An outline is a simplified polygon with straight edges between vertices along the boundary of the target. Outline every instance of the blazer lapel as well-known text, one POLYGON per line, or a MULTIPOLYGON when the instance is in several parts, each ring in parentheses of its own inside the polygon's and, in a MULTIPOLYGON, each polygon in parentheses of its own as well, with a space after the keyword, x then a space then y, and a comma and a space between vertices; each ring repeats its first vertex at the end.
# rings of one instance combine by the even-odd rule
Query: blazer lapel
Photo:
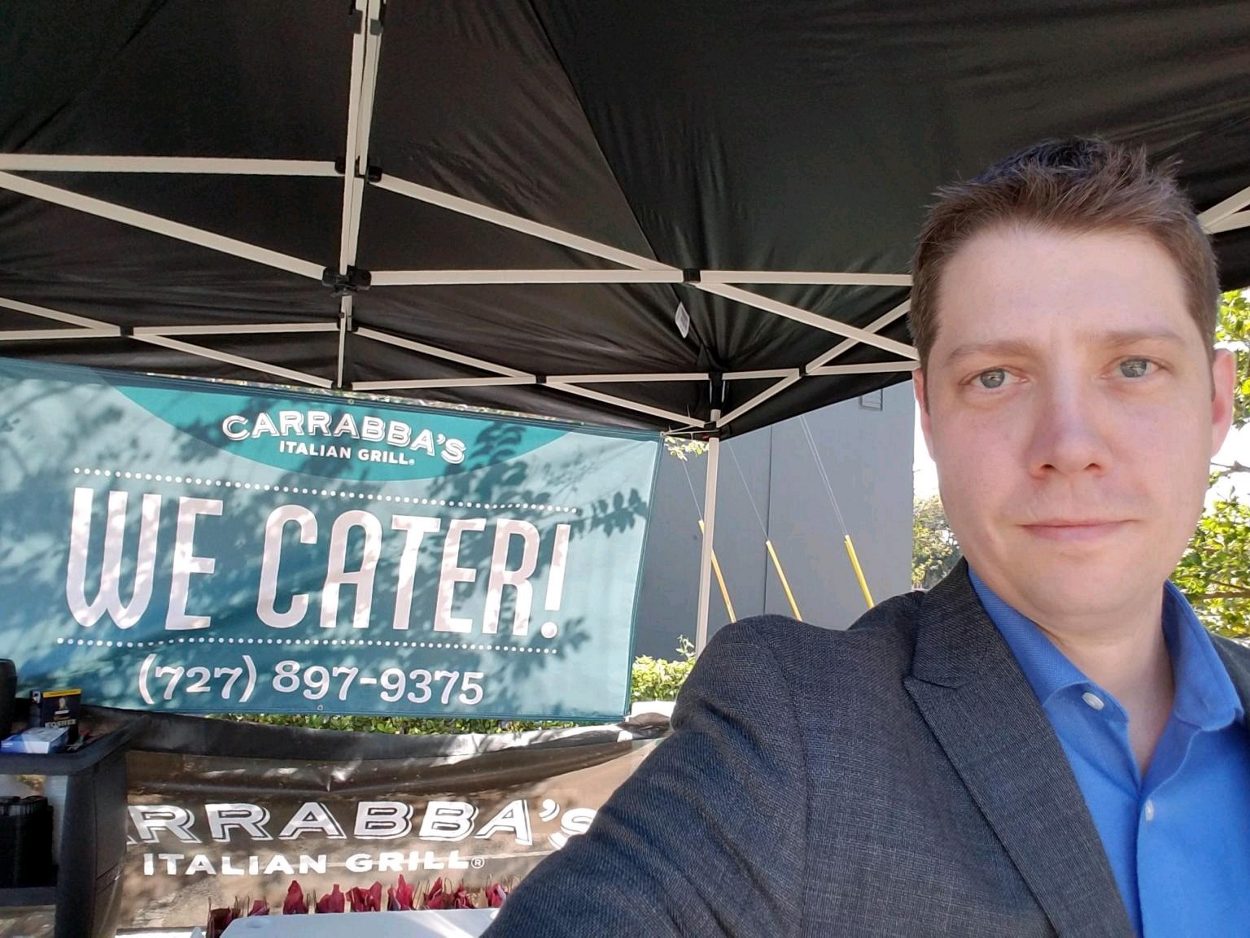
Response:
POLYGON ((917 634, 912 673, 905 681, 906 688, 973 799, 1059 935, 1121 936, 1134 934, 1099 837, 1061 745, 1027 681, 978 600, 962 561, 953 573, 925 598, 917 634))

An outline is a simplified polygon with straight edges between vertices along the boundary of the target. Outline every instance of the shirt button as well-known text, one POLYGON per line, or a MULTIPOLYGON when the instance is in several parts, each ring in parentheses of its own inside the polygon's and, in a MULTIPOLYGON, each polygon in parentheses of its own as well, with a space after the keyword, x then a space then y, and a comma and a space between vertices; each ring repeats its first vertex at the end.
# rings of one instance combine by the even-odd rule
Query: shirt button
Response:
POLYGON ((1082 694, 1082 698, 1087 705, 1096 711, 1101 711, 1105 705, 1103 700, 1096 694, 1088 691, 1082 694))
POLYGON ((1155 807, 1152 799, 1148 799, 1145 803, 1144 808, 1144 818, 1147 823, 1153 820, 1155 816, 1155 807))

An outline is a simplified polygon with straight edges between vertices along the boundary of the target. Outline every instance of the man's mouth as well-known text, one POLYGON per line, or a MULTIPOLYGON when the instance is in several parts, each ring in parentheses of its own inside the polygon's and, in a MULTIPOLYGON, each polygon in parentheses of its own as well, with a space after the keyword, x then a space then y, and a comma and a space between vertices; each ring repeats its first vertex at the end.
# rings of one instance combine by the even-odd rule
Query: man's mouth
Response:
POLYGON ((1058 518, 1027 523, 1022 526, 1030 535, 1048 540, 1064 542, 1079 542, 1096 540, 1116 533, 1126 525, 1127 521, 1116 519, 1086 518, 1058 518))

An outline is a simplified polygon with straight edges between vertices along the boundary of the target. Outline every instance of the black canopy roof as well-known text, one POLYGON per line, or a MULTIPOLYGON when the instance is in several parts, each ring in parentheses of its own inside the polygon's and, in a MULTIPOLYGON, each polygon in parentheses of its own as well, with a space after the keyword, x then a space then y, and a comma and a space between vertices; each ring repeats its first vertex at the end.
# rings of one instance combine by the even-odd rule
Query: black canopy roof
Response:
POLYGON ((931 191, 1036 138, 1093 132, 1182 159, 1182 179, 1215 236, 1226 288, 1250 281, 1250 3, 820 2, 624 0, 99 0, 12 0, 0 6, 0 354, 160 372, 289 382, 417 396, 610 423, 733 434, 907 378, 912 359, 904 319, 911 240, 931 191))

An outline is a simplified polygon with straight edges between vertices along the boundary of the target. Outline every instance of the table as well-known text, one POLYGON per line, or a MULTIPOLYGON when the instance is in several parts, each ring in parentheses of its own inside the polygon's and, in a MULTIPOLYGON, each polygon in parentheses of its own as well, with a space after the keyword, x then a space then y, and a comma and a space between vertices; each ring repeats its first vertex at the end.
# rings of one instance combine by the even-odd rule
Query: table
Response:
POLYGON ((54 938, 90 938, 112 936, 126 843, 126 818, 127 796, 125 752, 132 730, 125 727, 90 741, 74 752, 43 754, 0 753, 0 775, 66 776, 66 790, 60 827, 59 862, 55 883, 46 886, 0 889, 0 906, 10 907, 55 905, 54 938))
POLYGON ((497 914, 498 909, 460 909, 454 910, 394 911, 384 912, 354 912, 335 914, 284 915, 248 917, 236 920, 224 931, 224 938, 337 938, 341 936, 379 938, 478 938, 497 914))

